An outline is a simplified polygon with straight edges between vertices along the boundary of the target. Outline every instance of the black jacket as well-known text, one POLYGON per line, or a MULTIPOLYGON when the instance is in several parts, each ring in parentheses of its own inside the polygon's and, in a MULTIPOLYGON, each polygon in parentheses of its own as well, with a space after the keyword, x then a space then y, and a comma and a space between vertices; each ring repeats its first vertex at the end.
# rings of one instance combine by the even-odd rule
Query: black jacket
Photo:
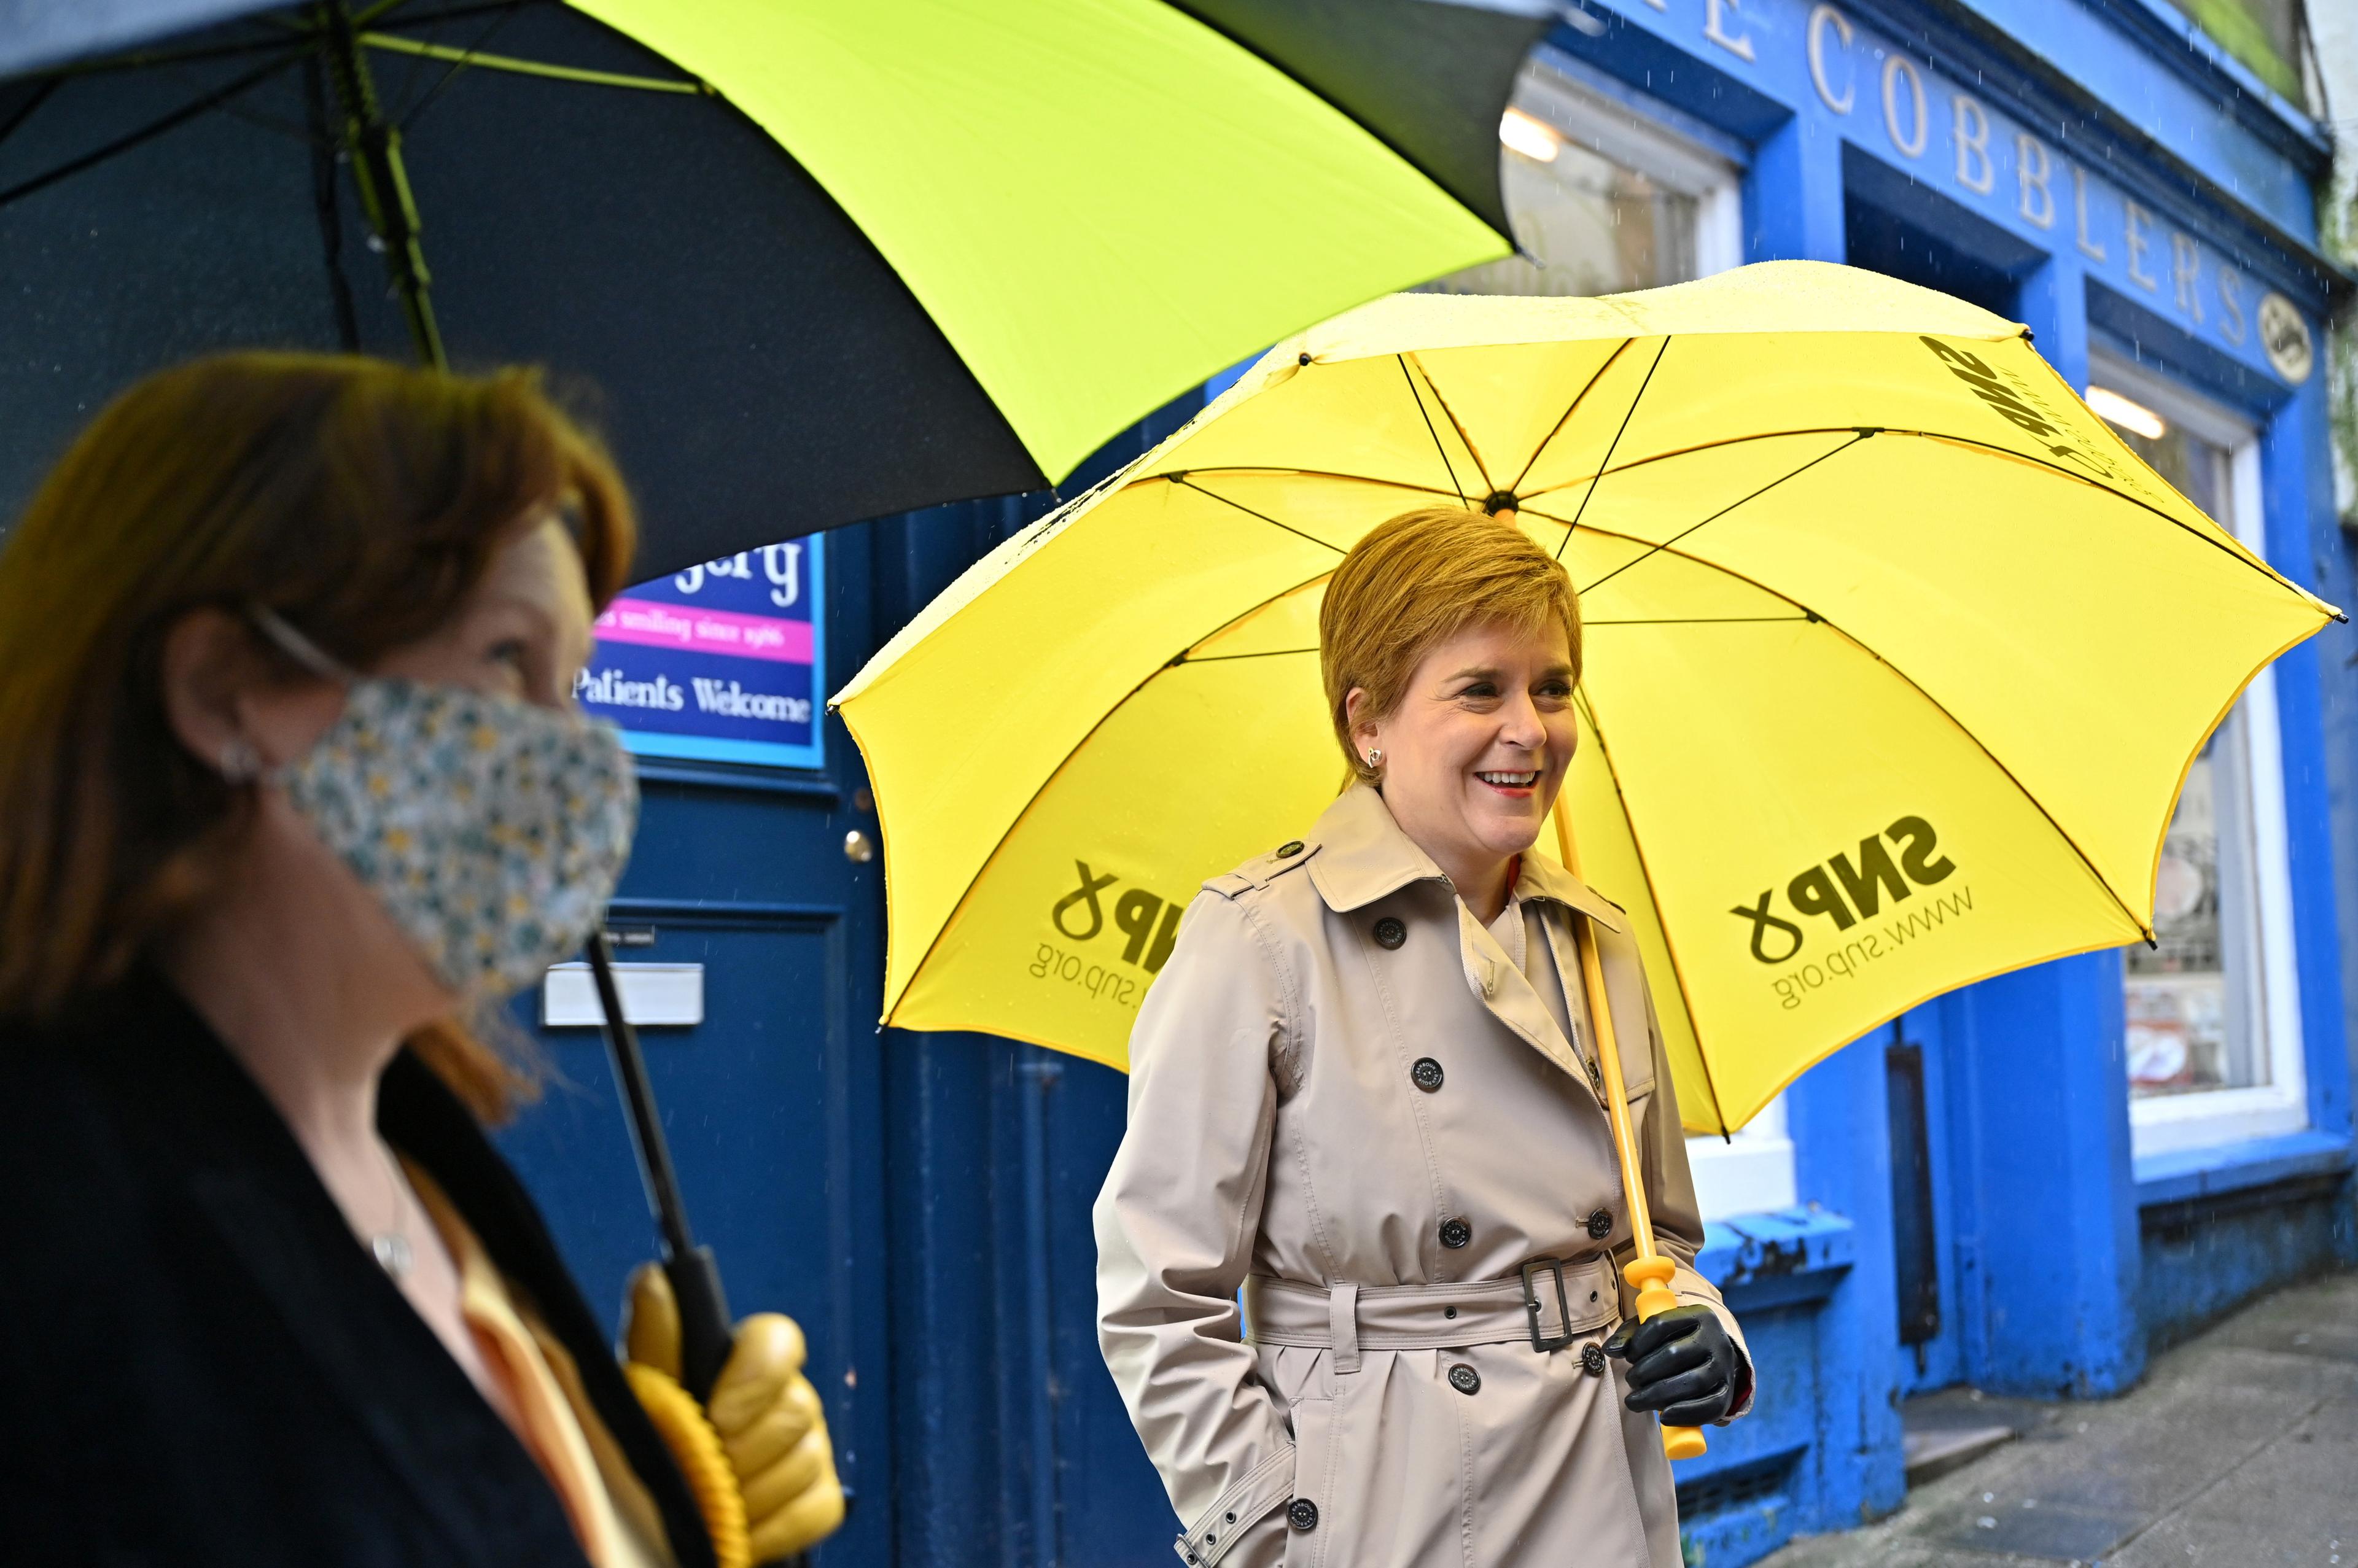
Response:
MULTIPOLYGON (((528 1454, 357 1240, 280 1117, 196 1014, 159 980, 145 977, 56 1028, 0 1027, 0 1561, 22 1568, 66 1563, 309 1568, 406 1564, 500 1568, 584 1563, 557 1496, 528 1454)), ((576 1360, 593 1404, 659 1505, 682 1568, 709 1568, 712 1552, 688 1490, 634 1399, 529 1198, 458 1099, 406 1052, 385 1073, 378 1120, 388 1141, 434 1176, 507 1277, 525 1288, 576 1360)))

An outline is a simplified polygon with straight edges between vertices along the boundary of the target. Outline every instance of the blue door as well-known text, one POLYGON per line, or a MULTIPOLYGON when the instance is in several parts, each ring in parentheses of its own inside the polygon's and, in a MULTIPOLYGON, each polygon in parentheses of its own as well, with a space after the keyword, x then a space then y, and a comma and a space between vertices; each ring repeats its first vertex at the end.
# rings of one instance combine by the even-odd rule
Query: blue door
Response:
MULTIPOLYGON (((644 807, 633 860, 608 919, 622 963, 702 966, 702 1022, 644 1030, 645 1053, 698 1238, 716 1249, 734 1314, 783 1310, 803 1324, 853 1508, 844 1530, 815 1554, 821 1568, 1121 1568, 1168 1562, 1177 1526, 1097 1352, 1090 1206, 1124 1126, 1126 1079, 1108 1068, 990 1037, 878 1030, 884 950, 882 860, 865 858, 880 834, 855 749, 838 722, 825 720, 818 767, 760 767, 641 757, 644 807)), ((501 1136, 593 1303, 613 1324, 628 1271, 654 1253, 654 1236, 600 1040, 594 1027, 543 1028, 538 993, 517 1010, 551 1065, 549 1092, 501 1136)), ((825 541, 822 693, 840 686, 877 645, 975 559, 1046 510, 1041 497, 947 507, 831 532, 825 541)), ((1166 434, 1197 405, 1187 398, 1076 474, 1076 491, 1166 434)))
MULTIPOLYGON (((877 1030, 882 952, 880 862, 847 855, 847 834, 872 846, 877 831, 855 752, 838 726, 829 723, 822 768, 775 770, 642 758, 643 816, 631 865, 608 918, 621 963, 701 966, 702 1022, 644 1030, 644 1051, 697 1236, 717 1252, 733 1314, 782 1310, 803 1325, 854 1509, 827 1562, 892 1563, 892 1392, 886 1330, 882 1077, 877 1030)), ((537 992, 517 1007, 549 1065, 547 1092, 500 1140, 541 1205, 579 1281, 611 1326, 629 1270, 654 1255, 655 1238, 600 1037, 594 1027, 543 1028, 537 992)), ((871 643, 864 540, 855 529, 831 541, 826 604, 828 644, 859 658, 871 643)))

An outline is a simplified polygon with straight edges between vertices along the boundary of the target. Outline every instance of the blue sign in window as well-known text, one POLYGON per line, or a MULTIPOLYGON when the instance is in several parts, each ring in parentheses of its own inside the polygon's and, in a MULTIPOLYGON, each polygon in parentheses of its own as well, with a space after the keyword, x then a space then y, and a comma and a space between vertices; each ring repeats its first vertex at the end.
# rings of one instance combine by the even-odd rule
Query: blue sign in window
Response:
POLYGON ((824 688, 823 538, 813 535, 730 556, 624 589, 597 621, 594 655, 575 684, 576 697, 586 712, 616 722, 632 752, 641 756, 813 768, 823 766, 821 723, 824 688))

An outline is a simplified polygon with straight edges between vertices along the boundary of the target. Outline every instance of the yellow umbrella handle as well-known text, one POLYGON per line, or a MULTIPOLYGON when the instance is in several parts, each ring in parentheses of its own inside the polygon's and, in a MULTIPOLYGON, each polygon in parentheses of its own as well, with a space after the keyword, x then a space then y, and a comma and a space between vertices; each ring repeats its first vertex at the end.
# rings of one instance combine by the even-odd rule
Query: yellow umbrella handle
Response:
MULTIPOLYGON (((1573 925, 1611 1129, 1625 1190, 1636 1254, 1623 1271, 1627 1282, 1637 1291, 1636 1308, 1641 1323, 1678 1304, 1668 1284, 1676 1266, 1656 1248, 1615 1031, 1595 938, 1586 915, 1575 913, 1573 925)), ((1661 1430, 1665 1452, 1671 1459, 1695 1457, 1707 1451, 1705 1438, 1699 1428, 1665 1426, 1661 1430)), ((1561 860, 1574 876, 1581 874, 1563 799, 1560 793, 1553 812, 1561 860)))

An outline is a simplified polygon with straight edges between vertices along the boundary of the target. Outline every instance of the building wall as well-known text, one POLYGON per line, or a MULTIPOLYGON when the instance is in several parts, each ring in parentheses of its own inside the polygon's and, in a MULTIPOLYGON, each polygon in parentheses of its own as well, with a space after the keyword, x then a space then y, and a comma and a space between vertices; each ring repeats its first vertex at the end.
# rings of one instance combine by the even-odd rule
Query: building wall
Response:
MULTIPOLYGON (((2118 954, 2076 957, 1953 993, 1835 1054, 1788 1094, 1794 1207, 1717 1217, 1703 1263, 1747 1321, 1759 1366, 1759 1409, 1680 1470, 1692 1562, 1740 1565, 1797 1533, 1851 1527, 1902 1503, 1899 1398, 1955 1381, 2054 1398, 2106 1395, 2136 1381, 2153 1352, 2272 1282, 2353 1260, 2349 1011, 2358 989, 2358 717, 2351 633, 2337 629, 2287 657, 2277 675, 2309 1128, 2237 1145, 2137 1158, 2118 954), (1932 1271, 1903 1346, 1896 1235, 1926 1235, 1932 1271), (1891 1076, 1902 1057, 1921 1065, 1921 1127, 1891 1076), (1894 1164, 1895 1104, 1928 1165, 1894 1164)), ((2139 5, 2052 0, 1591 0, 1549 43, 1583 86, 1741 169, 1744 257, 1852 261, 1955 292, 2031 324, 2040 350, 2078 386, 2099 351, 2131 357, 2257 422, 2270 559, 2331 600, 2358 600, 2331 505, 2323 372, 2291 381, 2273 364, 2259 322, 2263 297, 2279 295, 2317 343, 2340 283, 2318 260, 2308 183, 2323 165, 2321 135, 2235 64, 2162 28, 2139 5)), ((731 1197, 708 1223, 725 1266, 804 1236, 786 1263, 741 1264, 740 1308, 782 1305, 804 1315, 856 1498, 851 1526, 823 1563, 1163 1563, 1176 1527, 1097 1357, 1087 1209, 1122 1128, 1123 1080, 1106 1069, 1001 1040, 870 1032, 859 994, 833 998, 830 1023, 782 1016, 774 1043, 831 1064, 809 1120, 748 1126, 738 1077, 695 1078, 687 1051, 656 1065, 682 1143, 782 1139, 805 1153, 759 1167, 811 1208, 731 1197)), ((879 878, 828 857, 866 818, 848 738, 831 725, 826 773, 769 792, 752 776, 681 769, 653 791, 627 896, 653 921, 724 903, 828 938, 851 969, 881 963, 879 878), (793 852, 747 851, 767 831, 793 852)), ((950 507, 846 532, 829 552, 838 678, 974 557, 1040 510, 1033 501, 950 507)), ((615 1286, 634 1242, 612 1230, 620 1147, 597 1105, 515 1136, 593 1290, 615 1286), (573 1204, 581 1161, 603 1161, 600 1204, 573 1204)), ((598 1063, 570 1045, 561 1060, 596 1096, 598 1063)), ((1189 410, 1174 406, 1106 460, 1132 453, 1189 410)))

